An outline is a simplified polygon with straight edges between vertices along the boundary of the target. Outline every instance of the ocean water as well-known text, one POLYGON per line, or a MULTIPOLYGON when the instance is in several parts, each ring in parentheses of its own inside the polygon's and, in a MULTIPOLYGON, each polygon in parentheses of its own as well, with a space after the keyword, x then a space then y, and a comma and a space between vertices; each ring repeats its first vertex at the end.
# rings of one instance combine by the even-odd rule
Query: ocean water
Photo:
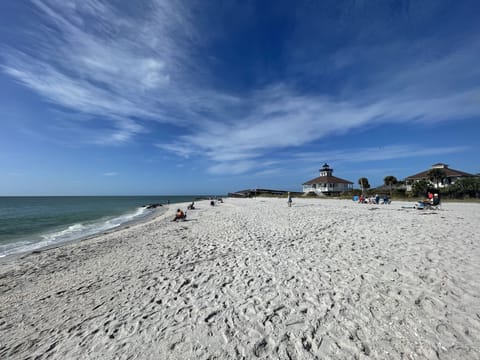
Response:
POLYGON ((192 195, 193 196, 106 196, 72 197, 0 197, 0 257, 31 250, 63 242, 79 239, 115 228, 130 222, 140 221, 163 210, 161 206, 156 209, 146 209, 145 205, 158 203, 162 204, 171 203, 189 202, 201 197, 192 195))

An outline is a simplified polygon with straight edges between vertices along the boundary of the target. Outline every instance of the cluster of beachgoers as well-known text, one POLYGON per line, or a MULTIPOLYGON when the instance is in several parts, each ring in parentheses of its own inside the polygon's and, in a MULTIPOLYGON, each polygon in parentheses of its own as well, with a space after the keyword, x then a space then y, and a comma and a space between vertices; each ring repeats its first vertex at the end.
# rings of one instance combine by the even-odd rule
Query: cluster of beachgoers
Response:
POLYGON ((166 212, 151 220, 92 238, 0 260, 0 358, 6 359, 305 359, 480 359, 480 233, 480 203, 445 203, 440 210, 416 211, 409 203, 395 202, 387 206, 361 206, 350 200, 293 198, 290 206, 284 198, 226 199, 212 207, 209 200, 195 202, 185 221, 172 222, 177 208, 185 212, 189 203, 171 205, 166 212))
POLYGON ((392 203, 391 202, 391 198, 387 195, 383 195, 382 198, 380 195, 376 194, 373 196, 368 197, 363 195, 355 196, 351 200, 356 201, 359 203, 366 204, 383 204, 383 205, 392 203))

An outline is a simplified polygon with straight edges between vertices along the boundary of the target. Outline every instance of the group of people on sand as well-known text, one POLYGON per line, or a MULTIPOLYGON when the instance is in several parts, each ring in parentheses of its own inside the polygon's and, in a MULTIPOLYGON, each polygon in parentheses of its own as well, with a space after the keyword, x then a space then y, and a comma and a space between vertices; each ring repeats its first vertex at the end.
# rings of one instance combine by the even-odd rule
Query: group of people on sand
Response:
POLYGON ((218 202, 219 203, 223 203, 223 199, 222 198, 218 198, 214 197, 216 198, 211 199, 210 204, 212 206, 216 206, 214 205, 218 202))
MULTIPOLYGON (((171 220, 176 222, 178 220, 186 221, 187 215, 185 210, 185 212, 180 209, 177 209, 175 216, 175 217, 171 220)), ((219 198, 215 198, 214 200, 211 200, 210 205, 213 206, 214 206, 216 202, 223 203, 223 199, 219 198)), ((193 200, 192 203, 187 206, 187 210, 194 210, 195 208, 195 204, 193 200)))
POLYGON ((382 197, 380 197, 377 193, 375 196, 365 197, 363 194, 358 197, 358 203, 365 204, 390 204, 391 202, 390 198, 386 195, 382 197))

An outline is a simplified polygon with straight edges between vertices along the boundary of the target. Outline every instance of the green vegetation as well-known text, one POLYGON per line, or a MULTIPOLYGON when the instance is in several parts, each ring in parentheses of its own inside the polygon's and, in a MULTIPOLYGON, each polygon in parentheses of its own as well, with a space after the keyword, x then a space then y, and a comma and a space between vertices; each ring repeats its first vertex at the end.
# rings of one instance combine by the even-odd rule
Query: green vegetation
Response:
POLYGON ((438 188, 439 183, 444 179, 446 175, 445 171, 439 168, 433 168, 428 172, 428 176, 429 180, 430 180, 436 184, 436 188, 438 188))
POLYGON ((454 200, 473 200, 480 199, 480 176, 472 177, 466 177, 458 180, 453 184, 446 187, 439 188, 437 187, 445 176, 444 172, 440 169, 431 169, 440 171, 431 171, 430 180, 421 180, 413 182, 411 191, 407 192, 404 181, 399 181, 393 176, 386 176, 384 179, 384 185, 380 187, 370 189, 367 178, 361 178, 357 181, 362 189, 356 189, 342 194, 339 198, 350 198, 361 195, 370 196, 377 194, 381 195, 388 195, 395 200, 409 200, 413 198, 425 198, 428 192, 438 193, 443 201, 451 199, 454 200))
POLYGON ((455 199, 465 199, 480 198, 480 177, 467 177, 459 180, 446 188, 441 190, 443 197, 455 199))
POLYGON ((421 180, 414 182, 412 185, 412 190, 411 195, 416 196, 416 197, 420 196, 424 197, 432 186, 430 182, 426 180, 421 180))
MULTIPOLYGON (((435 188, 432 182, 425 180, 421 180, 412 184, 412 192, 408 195, 416 197, 424 197, 428 191, 437 193, 444 199, 476 199, 480 198, 480 177, 467 177, 459 180, 445 188, 435 188)), ((434 177, 432 174, 432 179, 435 184, 439 184, 438 175, 434 177)))
MULTIPOLYGON (((324 198, 332 198, 350 199, 354 196, 372 196, 376 194, 383 196, 387 195, 394 200, 408 200, 425 198, 428 192, 438 193, 443 201, 454 200, 480 201, 480 176, 468 177, 460 179, 446 187, 439 188, 438 186, 446 176, 442 169, 432 169, 429 173, 429 180, 421 180, 413 182, 410 192, 406 191, 405 181, 399 181, 395 176, 389 175, 384 178, 384 185, 372 189, 369 183, 368 178, 364 177, 358 179, 358 183, 362 189, 356 189, 333 196, 318 195, 313 191, 306 194, 302 192, 291 192, 291 197, 324 198)), ((259 193, 255 196, 262 197, 286 197, 286 194, 275 194, 259 193)))
POLYGON ((365 191, 370 188, 370 185, 367 178, 363 177, 358 180, 358 184, 359 184, 362 190, 362 193, 365 194, 365 191))
POLYGON ((384 178, 384 184, 389 187, 390 193, 391 196, 392 194, 392 185, 396 184, 397 182, 397 178, 395 176, 389 175, 384 178))

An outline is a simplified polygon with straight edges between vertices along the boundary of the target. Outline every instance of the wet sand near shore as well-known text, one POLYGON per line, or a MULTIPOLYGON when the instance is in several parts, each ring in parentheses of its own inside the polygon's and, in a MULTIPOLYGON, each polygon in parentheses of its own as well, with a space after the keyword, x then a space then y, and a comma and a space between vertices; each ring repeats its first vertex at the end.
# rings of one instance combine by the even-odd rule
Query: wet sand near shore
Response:
POLYGON ((0 262, 0 358, 11 359, 43 358, 62 359, 449 359, 480 359, 480 204, 445 203, 440 210, 416 210, 401 207, 413 204, 365 205, 342 200, 295 199, 290 209, 284 199, 258 199, 230 199, 212 208, 207 200, 196 203, 197 209, 188 212, 188 222, 171 222, 177 205, 153 220, 90 239, 0 262))

